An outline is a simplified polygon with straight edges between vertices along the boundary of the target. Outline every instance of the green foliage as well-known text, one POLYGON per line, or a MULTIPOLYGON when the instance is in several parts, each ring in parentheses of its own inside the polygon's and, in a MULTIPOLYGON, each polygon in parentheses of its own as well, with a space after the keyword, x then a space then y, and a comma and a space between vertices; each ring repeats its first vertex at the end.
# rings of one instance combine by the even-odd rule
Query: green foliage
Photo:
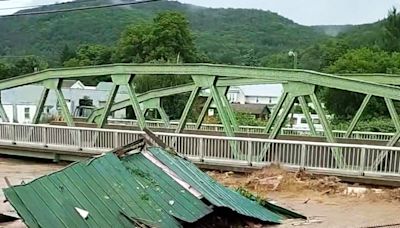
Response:
POLYGON ((42 70, 48 68, 48 63, 44 60, 41 58, 33 56, 29 56, 24 58, 0 62, 0 79, 4 79, 15 76, 31 73, 42 70))
MULTIPOLYGON (((299 25, 275 13, 258 10, 244 9, 213 9, 184 4, 171 1, 163 1, 154 3, 108 9, 100 9, 80 12, 43 15, 32 17, 4 18, 0 20, 0 52, 4 55, 20 55, 33 54, 46 57, 53 65, 57 65, 60 59, 59 57, 66 45, 73 50, 82 44, 100 44, 108 46, 116 42, 125 28, 129 25, 149 24, 158 13, 166 11, 177 11, 185 15, 190 28, 193 32, 194 41, 200 53, 212 62, 217 63, 249 65, 257 64, 261 58, 277 53, 308 46, 326 38, 323 33, 309 27, 299 25)), ((164 37, 174 36, 167 31, 158 30, 174 24, 174 19, 182 20, 178 17, 159 21, 160 28, 153 30, 160 38, 152 37, 152 41, 172 42, 164 37)), ((68 3, 45 7, 33 10, 53 10, 65 8, 94 5, 108 3, 108 0, 86 1, 79 1, 73 5, 68 3)), ((175 62, 180 49, 187 49, 186 43, 175 43, 183 46, 165 50, 173 54, 160 57, 175 62)), ((183 55, 181 50, 181 57, 186 62, 193 62, 192 57, 183 55)), ((151 54, 159 59, 162 48, 151 54)), ((120 61, 133 62, 129 58, 120 61)), ((175 31, 182 31, 177 28, 171 27, 175 31)), ((139 38, 141 34, 136 34, 139 38)))
MULTIPOLYGON (((112 50, 108 47, 101 45, 81 45, 77 50, 75 54, 69 56, 73 57, 63 62, 63 65, 67 67, 87 66, 94 65, 100 65, 107 64, 111 63, 112 50)), ((66 52, 65 48, 63 52, 63 53, 66 52)), ((63 54, 67 56, 68 53, 63 54)), ((63 59, 66 56, 62 56, 63 59)))
POLYGON ((394 7, 389 13, 387 18, 384 22, 384 47, 386 50, 393 51, 400 51, 400 15, 394 7))
MULTIPOLYGON (((359 49, 350 50, 333 63, 331 66, 327 67, 327 71, 331 73, 394 73, 399 72, 400 66, 400 53, 389 53, 385 51, 366 48, 361 48, 359 49)), ((344 120, 350 120, 354 115, 363 101, 365 95, 334 89, 324 90, 323 96, 326 107, 330 113, 334 113, 336 118, 344 120)), ((385 103, 381 98, 372 97, 364 112, 364 116, 371 118, 381 116, 389 116, 385 103)))
POLYGON ((255 118, 255 116, 250 114, 244 113, 237 113, 236 111, 235 115, 238 123, 238 125, 243 126, 264 126, 266 125, 266 121, 255 118))
POLYGON ((333 73, 396 73, 400 71, 400 57, 399 53, 389 53, 385 51, 380 50, 376 50, 369 48, 365 47, 363 48, 350 50, 338 59, 331 65, 327 69, 328 72, 333 73))
POLYGON ((166 13, 161 13, 154 18, 153 23, 149 23, 136 25, 130 27, 124 31, 120 39, 114 59, 115 62, 133 62, 140 63, 154 61, 154 60, 170 62, 194 62, 197 60, 196 53, 197 52, 193 41, 193 37, 189 28, 189 23, 183 14, 176 12, 164 12, 166 13))
MULTIPOLYGON (((355 131, 379 132, 390 133, 396 132, 395 126, 390 118, 385 118, 379 117, 381 118, 374 118, 366 120, 362 120, 358 122, 355 128, 355 131)), ((332 122, 333 128, 333 129, 338 130, 347 130, 349 126, 350 122, 348 121, 340 121, 336 120, 332 122)))

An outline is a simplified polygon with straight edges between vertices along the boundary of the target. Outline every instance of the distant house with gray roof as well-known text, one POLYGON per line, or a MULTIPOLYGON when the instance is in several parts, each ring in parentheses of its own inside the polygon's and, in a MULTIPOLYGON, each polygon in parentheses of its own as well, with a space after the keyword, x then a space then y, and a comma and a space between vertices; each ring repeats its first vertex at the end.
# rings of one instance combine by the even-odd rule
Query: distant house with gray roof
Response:
POLYGON ((266 104, 269 108, 273 108, 277 103, 279 99, 283 92, 283 88, 281 84, 264 84, 262 85, 254 85, 236 86, 232 86, 228 91, 227 96, 228 100, 232 103, 243 104, 266 104))
MULTIPOLYGON (((31 123, 34 115, 35 114, 40 97, 43 90, 43 86, 37 85, 26 85, 28 86, 18 87, 1 91, 1 100, 6 113, 10 121, 16 123, 31 123)), ((80 100, 89 99, 95 108, 104 106, 109 95, 109 90, 103 90, 92 87, 88 88, 82 83, 79 81, 67 80, 67 83, 63 82, 62 92, 63 92, 68 108, 73 116, 80 103, 80 100)), ((45 106, 42 116, 45 117, 50 117, 59 115, 59 107, 56 95, 54 91, 50 91, 45 106)), ((121 110, 116 112, 113 114, 115 118, 126 118, 125 110, 121 110)), ((128 95, 122 92, 117 94, 115 101, 120 101, 128 98, 128 95)))

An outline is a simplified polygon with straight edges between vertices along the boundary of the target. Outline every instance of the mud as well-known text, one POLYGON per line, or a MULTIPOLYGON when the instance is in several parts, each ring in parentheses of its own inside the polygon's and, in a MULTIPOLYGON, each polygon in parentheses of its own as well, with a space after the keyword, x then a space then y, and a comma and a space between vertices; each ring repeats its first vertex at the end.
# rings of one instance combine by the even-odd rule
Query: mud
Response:
MULTIPOLYGON (((363 227, 382 224, 400 223, 400 217, 397 215, 400 208, 400 189, 391 189, 379 188, 379 192, 369 187, 364 193, 349 194, 345 193, 347 187, 364 188, 364 186, 352 185, 341 183, 339 179, 335 177, 327 177, 317 176, 301 172, 299 173, 289 173, 282 170, 278 167, 274 167, 247 175, 242 175, 230 172, 225 173, 213 172, 207 172, 215 179, 225 185, 234 188, 243 187, 252 192, 263 197, 271 199, 281 205, 292 209, 307 216, 309 221, 288 220, 283 224, 275 227, 363 227)), ((0 187, 3 188, 7 187, 4 177, 8 178, 13 186, 22 182, 28 182, 38 177, 58 170, 66 166, 67 163, 57 164, 40 160, 25 160, 2 157, 0 157, 0 187)), ((12 207, 7 203, 3 203, 4 197, 3 192, 0 190, 0 213, 14 213, 12 207)), ((5 224, 0 224, 0 227, 26 227, 21 221, 5 224)))

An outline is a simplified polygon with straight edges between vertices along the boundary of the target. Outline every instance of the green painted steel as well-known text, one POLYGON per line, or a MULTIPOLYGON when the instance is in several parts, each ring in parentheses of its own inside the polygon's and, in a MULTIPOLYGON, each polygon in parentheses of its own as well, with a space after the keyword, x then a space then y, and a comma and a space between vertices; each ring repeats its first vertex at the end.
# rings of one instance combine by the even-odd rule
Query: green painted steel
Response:
MULTIPOLYGON (((109 153, 103 156, 74 164, 58 172, 39 178, 28 184, 13 187, 3 190, 6 197, 24 220, 29 227, 132 227, 132 223, 125 216, 135 219, 149 221, 158 227, 181 227, 180 223, 168 212, 172 209, 168 202, 172 198, 166 196, 161 200, 152 196, 157 195, 164 197, 158 192, 164 187, 157 183, 151 184, 140 173, 136 173, 125 167, 121 161, 114 155, 109 153), (75 209, 75 207, 88 211, 89 215, 87 219, 81 218, 75 209)), ((193 196, 185 192, 185 196, 190 198, 190 201, 182 197, 181 188, 175 184, 176 188, 170 190, 174 195, 175 201, 184 200, 183 204, 192 204, 195 200, 200 207, 193 206, 191 210, 196 216, 189 217, 187 221, 192 221, 195 217, 199 218, 210 212, 207 206, 203 204, 193 196)), ((174 206, 174 210, 178 215, 180 210, 186 209, 174 206)), ((186 215, 191 214, 187 211, 186 215)), ((173 182, 172 178, 169 182, 173 182)))
POLYGON ((230 122, 234 131, 238 132, 239 130, 239 126, 237 122, 236 116, 226 96, 229 89, 229 87, 217 87, 222 103, 224 107, 224 109, 228 115, 230 122))
POLYGON ((312 135, 316 136, 317 134, 316 130, 314 126, 314 124, 312 120, 308 105, 304 96, 299 96, 298 99, 299 102, 303 113, 305 117, 310 130, 312 134, 312 135))
POLYGON ((363 100, 363 101, 353 119, 344 136, 344 138, 349 138, 353 131, 360 118, 368 103, 372 96, 369 93, 368 96, 367 94, 363 100))
MULTIPOLYGON (((314 106, 318 116, 321 122, 321 124, 324 130, 324 132, 328 142, 332 143, 336 143, 332 130, 320 102, 319 101, 316 95, 314 93, 310 95, 311 100, 314 106)), ((345 166, 345 164, 342 153, 337 149, 339 148, 332 148, 336 162, 337 168, 341 168, 345 166)))
MULTIPOLYGON (((187 84, 183 85, 165 88, 153 90, 140 94, 137 95, 138 99, 139 102, 143 102, 151 99, 169 96, 182 93, 189 92, 193 90, 195 86, 194 84, 187 84)), ((130 99, 125 99, 127 100, 120 101, 113 104, 110 111, 112 112, 120 110, 132 105, 130 99)), ((87 121, 91 123, 96 121, 96 118, 98 118, 104 110, 104 108, 99 108, 92 112, 87 121)))
POLYGON ((58 102, 59 105, 61 109, 62 115, 64 119, 68 126, 75 126, 72 116, 69 110, 65 99, 61 89, 61 85, 62 81, 60 80, 56 89, 55 90, 56 95, 58 102))
POLYGON ((43 112, 45 104, 46 101, 50 90, 48 88, 44 88, 37 106, 37 108, 35 112, 35 114, 32 121, 33 124, 37 124, 40 123, 41 116, 43 112))
POLYGON ((270 116, 265 129, 264 131, 265 133, 269 133, 278 116, 281 109, 286 101, 288 96, 288 92, 284 91, 280 98, 271 115, 272 116, 270 116))
POLYGON ((198 95, 200 91, 200 87, 196 86, 191 93, 184 109, 182 114, 178 125, 175 131, 177 133, 181 133, 184 129, 185 128, 188 116, 189 113, 194 103, 195 99, 198 95))
POLYGON ((201 113, 200 113, 195 126, 195 129, 200 129, 201 126, 203 122, 207 112, 212 102, 212 97, 210 94, 207 99, 201 111, 201 113))
POLYGON ((138 124, 140 128, 141 129, 143 130, 146 126, 145 118, 140 106, 140 105, 135 92, 135 88, 133 84, 134 83, 131 83, 127 84, 128 89, 128 93, 137 121, 138 119, 138 124))
POLYGON ((388 98, 386 98, 384 99, 388 109, 394 125, 396 129, 397 132, 400 132, 400 123, 399 116, 395 108, 392 100, 388 98))
MULTIPOLYGON (((52 79, 47 79, 42 81, 42 83, 45 89, 53 90, 56 94, 58 104, 61 110, 62 117, 63 117, 68 126, 75 126, 72 116, 68 108, 66 101, 62 92, 62 84, 63 80, 59 78, 56 78, 52 79)), ((45 102, 46 98, 47 97, 43 97, 40 99, 43 99, 42 102, 45 102)), ((0 80, 0 84, 1 86, 1 82, 0 80)))
POLYGON ((269 136, 270 139, 274 139, 276 138, 285 122, 290 111, 293 106, 295 100, 295 96, 293 96, 289 93, 285 102, 282 109, 282 113, 279 116, 274 127, 269 136))
POLYGON ((110 110, 112 106, 118 91, 120 85, 114 84, 109 94, 109 96, 107 101, 104 107, 104 110, 101 116, 97 126, 100 128, 103 128, 107 122, 108 117, 110 112, 110 110))
POLYGON ((159 114, 166 127, 169 128, 171 127, 169 118, 163 107, 159 106, 161 107, 157 108, 159 114))
POLYGON ((214 212, 217 207, 229 208, 234 213, 270 223, 278 223, 287 218, 305 218, 303 216, 283 208, 272 205, 264 207, 219 184, 188 161, 177 156, 170 155, 162 149, 153 147, 144 152, 135 153, 119 159, 114 153, 107 153, 100 156, 77 162, 59 171, 41 177, 29 183, 4 189, 4 193, 7 199, 16 210, 28 227, 135 227, 135 221, 145 224, 149 227, 180 227, 197 221, 214 212), (84 210, 89 213, 86 219, 80 216, 76 208, 84 210))
POLYGON ((358 80, 367 81, 381 84, 396 85, 400 85, 400 76, 399 74, 395 74, 375 73, 354 73, 352 74, 340 74, 340 76, 343 76, 358 80))
POLYGON ((3 105, 1 101, 1 92, 0 94, 0 117, 1 117, 3 122, 10 122, 8 117, 4 109, 3 105))
MULTIPOLYGON (((138 122, 139 128, 143 130, 146 126, 145 118, 142 110, 137 96, 135 90, 134 82, 133 81, 134 75, 130 74, 116 74, 111 76, 114 84, 122 86, 126 86, 128 92, 130 104, 133 108, 136 118, 138 122)), ((103 114, 105 110, 103 110, 103 114)))
POLYGON ((199 169, 191 162, 176 156, 173 156, 164 152, 160 148, 152 147, 148 149, 151 154, 164 164, 167 164, 169 168, 191 186, 198 191, 212 204, 218 207, 224 207, 243 215, 272 223, 278 223, 282 220, 289 217, 294 216, 298 218, 304 218, 303 216, 296 214, 292 214, 287 209, 279 208, 284 210, 282 214, 277 212, 271 211, 261 206, 255 202, 247 199, 238 193, 227 188, 218 183, 199 169))
POLYGON ((91 77, 120 74, 138 74, 159 76, 172 74, 179 75, 202 75, 214 77, 214 76, 236 78, 259 79, 277 82, 301 82, 330 88, 334 88, 382 97, 385 97, 396 100, 400 100, 399 88, 395 86, 384 85, 371 82, 358 80, 347 77, 328 74, 307 70, 280 69, 255 67, 203 64, 114 64, 100 66, 73 68, 55 69, 51 69, 35 73, 7 79, 0 81, 0 90, 11 88, 34 83, 49 79, 57 79, 76 78, 91 77))

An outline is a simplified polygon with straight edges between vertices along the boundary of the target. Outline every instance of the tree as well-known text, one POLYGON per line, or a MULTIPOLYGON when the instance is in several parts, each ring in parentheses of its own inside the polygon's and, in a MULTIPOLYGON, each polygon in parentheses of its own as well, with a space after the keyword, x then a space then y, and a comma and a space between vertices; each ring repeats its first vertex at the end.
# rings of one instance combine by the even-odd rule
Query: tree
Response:
POLYGON ((142 24, 129 27, 124 31, 120 39, 114 60, 121 62, 135 62, 139 63, 155 61, 162 61, 175 63, 178 62, 196 62, 198 58, 198 54, 193 41, 193 36, 189 28, 189 24, 185 16, 177 12, 168 12, 158 14, 154 19, 152 23, 142 24))
POLYGON ((9 64, 3 63, 0 62, 0 80, 3 79, 9 78, 11 75, 11 66, 9 64))
POLYGON ((389 51, 400 51, 400 15, 394 7, 389 13, 387 18, 384 22, 384 32, 383 36, 384 44, 385 49, 389 51))
MULTIPOLYGON (((400 66, 400 53, 389 53, 385 51, 366 48, 361 48, 349 51, 332 64, 331 66, 327 67, 327 71, 334 74, 339 73, 394 73, 399 72, 400 66)), ((323 91, 323 96, 325 103, 327 109, 339 119, 348 120, 356 113, 365 95, 336 89, 328 89, 323 91)), ((388 112, 383 99, 374 97, 370 101, 363 115, 369 118, 375 117, 388 116, 388 112)))
POLYGON ((101 45, 81 45, 77 50, 75 54, 73 55, 74 57, 69 59, 62 64, 67 67, 85 66, 96 65, 100 65, 107 64, 111 63, 112 49, 108 47, 101 45))
POLYGON ((30 56, 18 60, 13 64, 11 66, 11 76, 16 76, 31 73, 38 71, 43 70, 48 68, 48 63, 43 59, 39 57, 34 56, 30 56))
POLYGON ((66 44, 60 54, 60 65, 64 65, 64 61, 65 62, 75 57, 76 55, 75 51, 71 50, 69 46, 67 45, 66 44))

